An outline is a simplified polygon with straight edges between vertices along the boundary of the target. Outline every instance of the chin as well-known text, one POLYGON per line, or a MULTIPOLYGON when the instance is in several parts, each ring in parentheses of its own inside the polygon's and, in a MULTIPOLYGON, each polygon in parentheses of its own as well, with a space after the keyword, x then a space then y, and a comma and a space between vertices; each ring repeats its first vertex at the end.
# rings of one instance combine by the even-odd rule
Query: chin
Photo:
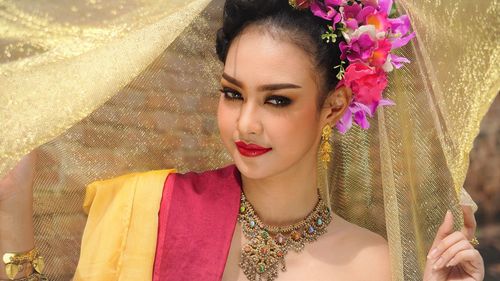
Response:
POLYGON ((256 180, 264 179, 272 177, 277 175, 285 171, 290 167, 283 165, 286 164, 281 161, 272 161, 277 159, 272 159, 273 155, 268 155, 269 157, 265 157, 258 159, 259 157, 252 159, 246 159, 239 154, 233 157, 233 160, 241 175, 249 179, 256 180))
POLYGON ((236 155, 233 155, 233 160, 240 173, 247 178, 252 179, 262 179, 273 175, 274 170, 271 165, 272 161, 267 161, 265 158, 257 159, 266 156, 261 156, 253 158, 245 158, 244 156, 240 155, 238 151, 236 151, 236 155))

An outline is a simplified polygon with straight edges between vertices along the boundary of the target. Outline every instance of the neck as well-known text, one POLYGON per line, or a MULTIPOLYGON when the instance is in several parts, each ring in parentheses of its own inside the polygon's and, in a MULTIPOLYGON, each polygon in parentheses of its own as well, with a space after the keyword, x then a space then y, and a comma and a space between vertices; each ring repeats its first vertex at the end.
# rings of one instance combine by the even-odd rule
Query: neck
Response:
POLYGON ((242 182, 243 190, 248 201, 251 203, 262 222, 268 225, 279 226, 289 225, 302 220, 313 210, 318 201, 315 158, 311 162, 307 161, 300 161, 308 165, 297 165, 279 174, 274 175, 271 177, 260 179, 251 179, 242 175, 242 182))

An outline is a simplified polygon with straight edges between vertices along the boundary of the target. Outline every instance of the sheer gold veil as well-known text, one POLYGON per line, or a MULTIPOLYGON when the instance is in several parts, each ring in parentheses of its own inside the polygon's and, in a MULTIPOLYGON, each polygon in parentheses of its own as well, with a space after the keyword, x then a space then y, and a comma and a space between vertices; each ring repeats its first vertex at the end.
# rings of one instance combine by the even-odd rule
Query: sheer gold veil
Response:
MULTIPOLYGON (((35 2, 22 1, 0 1, 0 175, 5 174, 26 153, 36 148, 38 156, 35 184, 35 221, 37 245, 45 257, 50 280, 69 280, 76 266, 85 218, 81 210, 85 185, 94 180, 130 172, 174 167, 181 171, 213 169, 231 162, 219 139, 216 120, 217 90, 221 66, 214 52, 215 32, 221 23, 223 0, 160 1, 104 0, 35 2)), ((333 160, 328 172, 333 209, 348 220, 384 235, 389 240, 394 280, 420 280, 426 252, 445 211, 450 209, 461 218, 458 204, 468 162, 468 153, 479 128, 479 123, 499 89, 499 9, 497 1, 467 1, 399 0, 397 8, 410 16, 418 38, 401 51, 412 63, 391 74, 387 96, 398 104, 379 111, 369 131, 353 129, 346 135, 335 134, 333 160)))

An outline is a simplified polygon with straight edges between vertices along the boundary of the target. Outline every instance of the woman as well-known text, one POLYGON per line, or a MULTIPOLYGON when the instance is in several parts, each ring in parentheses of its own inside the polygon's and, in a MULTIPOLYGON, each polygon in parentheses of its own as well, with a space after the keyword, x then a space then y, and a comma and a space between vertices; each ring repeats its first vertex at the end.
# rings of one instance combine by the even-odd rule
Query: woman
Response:
MULTIPOLYGON (((95 245, 105 245, 104 239, 117 240, 120 247, 129 242, 118 239, 109 232, 114 227, 98 224, 99 220, 112 222, 114 217, 107 217, 106 213, 121 212, 120 201, 124 200, 123 187, 131 185, 138 190, 153 179, 136 184, 147 176, 165 182, 161 203, 153 275, 154 280, 252 280, 257 276, 281 280, 390 280, 389 252, 385 238, 348 222, 330 211, 328 196, 317 196, 321 184, 317 179, 322 168, 317 162, 318 151, 328 150, 328 135, 322 139, 324 128, 336 125, 344 130, 347 122, 343 119, 356 93, 345 84, 339 86, 335 69, 342 55, 339 45, 327 45, 321 37, 327 27, 317 16, 290 6, 284 1, 226 1, 224 25, 218 37, 217 52, 225 66, 221 81, 221 96, 218 109, 218 123, 223 142, 236 165, 200 174, 176 174, 169 171, 157 174, 127 176, 90 185, 86 201, 89 217, 82 250, 82 261, 75 276, 77 280, 101 280, 134 274, 145 279, 149 278, 129 269, 111 267, 139 257, 103 250, 95 253, 95 245), (280 236, 288 242, 294 240, 290 249, 280 245, 280 236), (289 229, 302 229, 306 226, 306 232, 295 235, 289 229), (267 233, 255 238, 253 228, 267 233), (206 216, 192 216, 202 210, 206 216), (281 265, 286 265, 287 271, 281 272, 281 265), (90 259, 91 255, 107 257, 90 259), (260 252, 259 261, 252 260, 260 252), (219 235, 215 240, 208 234, 219 235)), ((430 250, 423 280, 481 280, 484 273, 481 257, 462 232, 452 232, 453 217, 447 213, 430 250)), ((31 169, 27 158, 2 181, 2 210, 7 212, 14 206, 31 206, 28 174, 31 169)), ((3 224, 25 237, 2 239, 2 244, 15 248, 31 248, 33 239, 29 208, 25 208, 15 223, 3 224)), ((127 237, 145 238, 132 231, 127 237)), ((133 227, 138 219, 126 222, 133 227)))

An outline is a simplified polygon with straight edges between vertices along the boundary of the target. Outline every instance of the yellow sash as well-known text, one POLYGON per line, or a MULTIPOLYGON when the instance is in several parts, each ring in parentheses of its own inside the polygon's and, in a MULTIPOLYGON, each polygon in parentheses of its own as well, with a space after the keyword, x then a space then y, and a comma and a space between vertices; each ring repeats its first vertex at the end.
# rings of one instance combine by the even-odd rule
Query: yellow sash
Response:
POLYGON ((172 169, 128 174, 116 178, 94 182, 87 187, 83 207, 88 217, 82 240, 80 258, 73 281, 88 280, 96 281, 105 280, 151 280, 155 255, 158 225, 158 215, 164 183, 168 174, 176 172, 172 169))

